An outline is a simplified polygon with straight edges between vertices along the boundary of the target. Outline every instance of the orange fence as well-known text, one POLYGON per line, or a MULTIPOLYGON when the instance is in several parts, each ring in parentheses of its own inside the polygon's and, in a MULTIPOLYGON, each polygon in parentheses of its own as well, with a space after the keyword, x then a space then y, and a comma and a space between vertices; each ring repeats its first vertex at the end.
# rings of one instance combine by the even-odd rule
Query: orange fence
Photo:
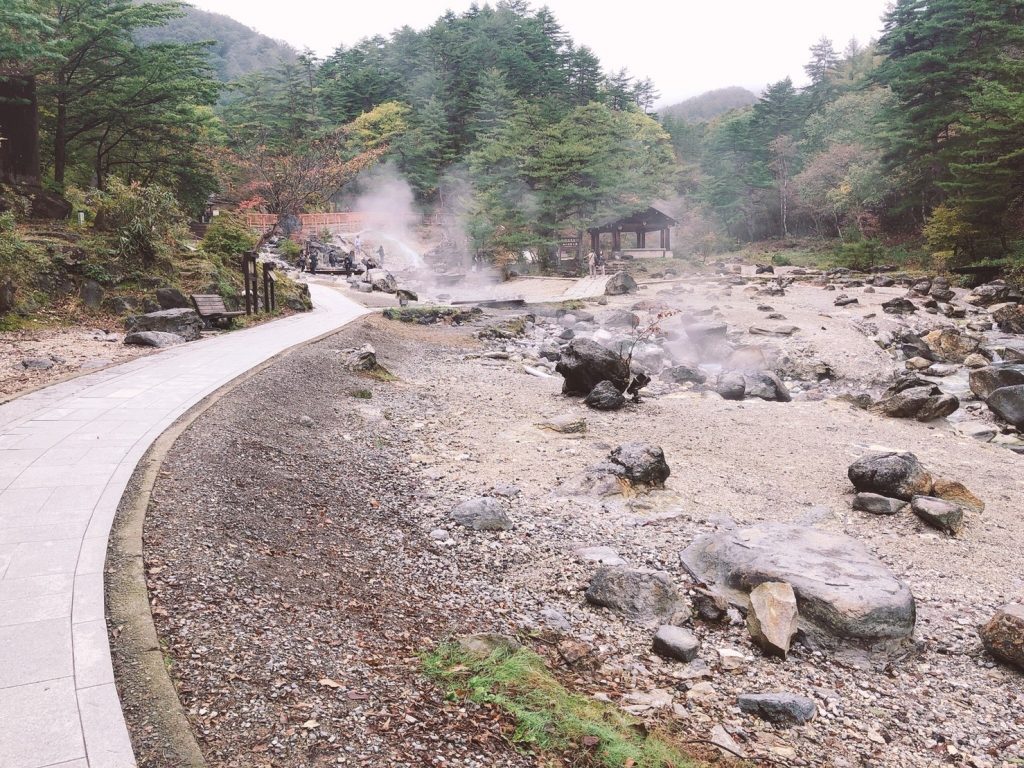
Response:
MULTIPOLYGON (((366 223, 366 218, 364 214, 349 212, 338 212, 336 213, 323 213, 301 214, 298 217, 301 227, 301 233, 292 232, 292 237, 302 234, 313 234, 324 228, 344 227, 350 231, 358 231, 364 228, 366 223)), ((261 232, 267 232, 276 224, 279 217, 275 214, 247 213, 246 218, 246 226, 261 232)))

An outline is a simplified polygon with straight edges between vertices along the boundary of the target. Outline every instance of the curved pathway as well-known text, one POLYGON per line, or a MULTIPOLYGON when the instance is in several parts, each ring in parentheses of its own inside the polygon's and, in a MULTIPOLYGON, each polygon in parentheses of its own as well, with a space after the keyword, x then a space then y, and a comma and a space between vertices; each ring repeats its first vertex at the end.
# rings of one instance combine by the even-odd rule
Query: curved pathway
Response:
POLYGON ((311 284, 316 310, 264 325, 168 349, 160 353, 37 391, 0 407, 0 766, 7 768, 130 768, 135 762, 115 686, 105 621, 103 570, 108 537, 118 505, 137 464, 154 440, 189 408, 220 387, 283 350, 336 329, 368 311, 332 289, 311 284))

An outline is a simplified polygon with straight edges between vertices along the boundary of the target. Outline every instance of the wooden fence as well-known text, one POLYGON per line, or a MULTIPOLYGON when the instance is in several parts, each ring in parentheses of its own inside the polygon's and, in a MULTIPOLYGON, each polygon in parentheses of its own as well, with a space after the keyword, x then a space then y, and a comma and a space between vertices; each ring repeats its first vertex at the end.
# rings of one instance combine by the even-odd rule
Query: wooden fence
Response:
MULTIPOLYGON (((349 231, 356 232, 364 228, 366 224, 366 215, 352 212, 338 212, 336 213, 322 213, 302 214, 298 216, 301 228, 298 232, 292 232, 292 238, 298 238, 314 234, 325 228, 331 229, 341 227, 349 231)), ((276 214, 247 213, 245 217, 247 226, 262 233, 266 233, 274 226, 278 219, 276 214)))

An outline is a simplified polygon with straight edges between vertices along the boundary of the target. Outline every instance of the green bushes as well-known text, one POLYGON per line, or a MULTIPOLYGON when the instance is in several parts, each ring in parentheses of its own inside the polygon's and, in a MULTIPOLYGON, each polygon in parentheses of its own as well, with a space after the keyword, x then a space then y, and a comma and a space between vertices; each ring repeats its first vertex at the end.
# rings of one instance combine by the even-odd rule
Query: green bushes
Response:
POLYGON ((209 255, 222 260, 236 258, 245 253, 254 249, 258 241, 258 237, 247 227, 241 216, 233 213, 222 213, 211 221, 201 244, 203 251, 209 255))
POLYGON ((106 191, 98 194, 94 229, 112 235, 112 245, 116 255, 128 262, 135 262, 149 268, 169 260, 185 233, 183 215, 172 192, 158 185, 143 186, 136 183, 126 184, 112 178, 106 191))

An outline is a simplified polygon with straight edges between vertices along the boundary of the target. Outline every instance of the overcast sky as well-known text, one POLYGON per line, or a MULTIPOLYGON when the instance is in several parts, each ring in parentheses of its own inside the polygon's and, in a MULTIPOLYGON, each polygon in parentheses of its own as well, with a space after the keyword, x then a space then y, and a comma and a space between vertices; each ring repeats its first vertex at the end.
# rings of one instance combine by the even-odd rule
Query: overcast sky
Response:
MULTIPOLYGON (((577 43, 591 46, 608 70, 626 67, 635 76, 653 78, 666 104, 718 87, 741 85, 756 91, 789 75, 800 84, 809 47, 823 35, 833 39, 839 51, 852 36, 864 43, 878 35, 887 0, 627 0, 613 3, 591 0, 549 0, 546 4, 577 43)), ((270 36, 326 56, 340 44, 351 45, 363 37, 388 33, 405 24, 419 30, 429 25, 448 8, 461 13, 471 5, 469 0, 190 0, 198 7, 230 16, 270 36)))

